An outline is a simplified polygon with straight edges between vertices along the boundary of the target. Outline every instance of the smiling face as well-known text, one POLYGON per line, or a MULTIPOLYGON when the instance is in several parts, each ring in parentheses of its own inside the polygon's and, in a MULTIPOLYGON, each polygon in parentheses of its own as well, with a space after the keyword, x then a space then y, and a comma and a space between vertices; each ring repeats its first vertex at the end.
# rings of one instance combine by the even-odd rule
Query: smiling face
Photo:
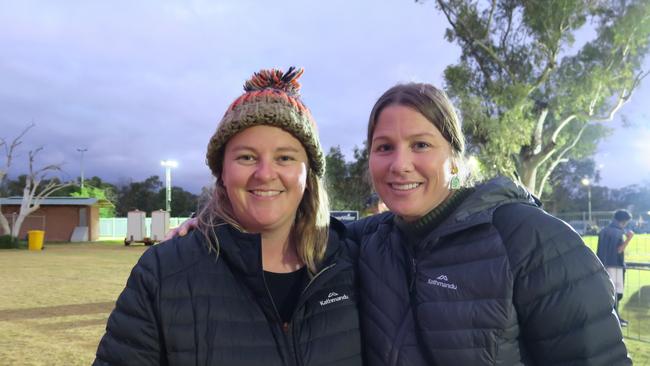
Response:
POLYGON ((260 233, 290 229, 294 221, 298 207, 303 197, 307 181, 308 159, 306 152, 300 141, 284 130, 274 127, 262 125, 248 128, 238 133, 229 140, 225 148, 221 178, 236 219, 247 231, 260 233))
POLYGON ((407 221, 413 221, 423 216, 446 199, 450 195, 449 184, 452 167, 452 147, 432 122, 414 109, 403 105, 393 104, 386 107, 380 112, 372 135, 369 162, 370 171, 375 189, 390 210, 407 221))

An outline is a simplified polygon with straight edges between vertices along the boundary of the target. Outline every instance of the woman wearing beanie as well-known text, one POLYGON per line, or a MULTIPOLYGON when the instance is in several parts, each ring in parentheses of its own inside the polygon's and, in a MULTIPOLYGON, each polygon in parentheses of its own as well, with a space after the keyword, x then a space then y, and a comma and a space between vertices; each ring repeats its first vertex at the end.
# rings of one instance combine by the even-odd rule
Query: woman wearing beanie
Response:
POLYGON ((354 266, 347 257, 342 224, 329 218, 327 197, 323 186, 324 156, 319 143, 314 120, 298 96, 300 69, 291 68, 285 73, 278 70, 262 70, 245 83, 245 94, 235 100, 226 112, 208 145, 207 162, 216 180, 213 196, 198 216, 198 228, 189 235, 172 239, 148 249, 135 266, 108 320, 106 333, 99 344, 94 365, 358 365, 362 364, 354 266))
MULTIPOLYGON (((412 83, 392 87, 381 96, 372 109, 368 126, 369 168, 375 190, 391 211, 348 224, 347 234, 359 245, 358 258, 360 311, 366 362, 374 366, 484 366, 567 365, 612 366, 631 364, 614 309, 614 289, 602 265, 576 232, 563 222, 542 210, 538 201, 522 187, 503 176, 477 185, 472 184, 463 163, 465 146, 459 119, 445 93, 429 84, 412 83)), ((181 234, 197 223, 189 221, 179 230, 181 234)))

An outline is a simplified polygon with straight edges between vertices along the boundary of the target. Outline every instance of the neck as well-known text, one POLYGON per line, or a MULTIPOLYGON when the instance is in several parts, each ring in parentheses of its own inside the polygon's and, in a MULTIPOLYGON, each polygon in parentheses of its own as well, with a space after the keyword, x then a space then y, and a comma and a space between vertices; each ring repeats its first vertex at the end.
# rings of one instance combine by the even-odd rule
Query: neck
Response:
POLYGON ((293 272, 301 268, 304 264, 300 259, 298 255, 295 243, 291 239, 291 227, 286 229, 269 232, 265 232, 261 233, 262 251, 262 262, 264 271, 279 273, 284 273, 293 272))
POLYGON ((418 243, 450 216, 474 190, 473 188, 460 188, 462 189, 450 192, 449 196, 426 214, 414 220, 408 221, 401 217, 395 216, 395 223, 405 235, 409 242, 418 243))

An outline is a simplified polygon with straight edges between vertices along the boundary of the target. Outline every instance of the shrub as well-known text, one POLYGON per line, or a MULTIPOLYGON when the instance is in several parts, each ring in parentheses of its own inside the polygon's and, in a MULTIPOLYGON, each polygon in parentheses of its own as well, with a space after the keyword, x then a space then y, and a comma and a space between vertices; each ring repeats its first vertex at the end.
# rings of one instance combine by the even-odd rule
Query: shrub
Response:
POLYGON ((15 238, 9 235, 1 235, 0 238, 0 249, 15 249, 19 248, 19 241, 15 238))

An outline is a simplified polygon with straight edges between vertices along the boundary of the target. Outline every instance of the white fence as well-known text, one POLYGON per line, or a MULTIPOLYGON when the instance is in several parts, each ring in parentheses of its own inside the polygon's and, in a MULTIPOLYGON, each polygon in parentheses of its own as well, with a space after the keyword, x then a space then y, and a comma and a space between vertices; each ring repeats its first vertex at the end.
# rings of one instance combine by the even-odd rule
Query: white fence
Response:
MULTIPOLYGON (((116 217, 114 218, 100 218, 99 229, 100 227, 100 239, 105 238, 125 238, 127 233, 127 218, 116 217)), ((186 217, 172 217, 170 220, 170 229, 179 226, 183 222, 189 218, 186 217)), ((150 238, 151 218, 147 216, 145 225, 146 229, 146 236, 150 238)))

